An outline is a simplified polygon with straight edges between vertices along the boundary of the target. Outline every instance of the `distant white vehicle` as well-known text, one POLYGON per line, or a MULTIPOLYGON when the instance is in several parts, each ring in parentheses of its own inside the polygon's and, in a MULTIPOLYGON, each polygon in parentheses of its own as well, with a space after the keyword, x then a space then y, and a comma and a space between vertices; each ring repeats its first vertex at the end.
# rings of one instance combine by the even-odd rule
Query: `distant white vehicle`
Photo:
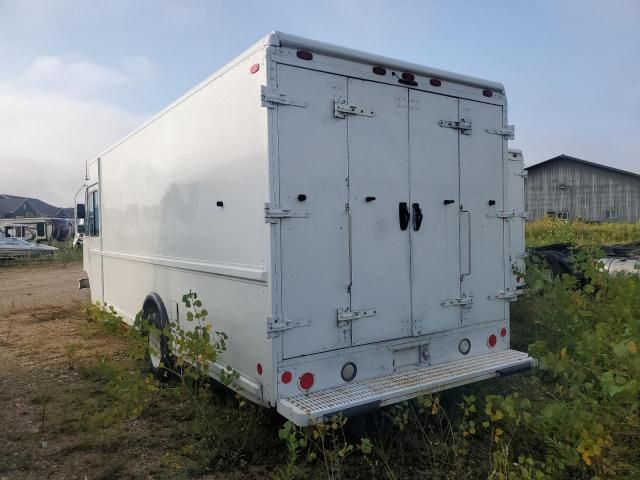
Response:
POLYGON ((22 257, 31 257, 51 255, 59 249, 51 246, 42 245, 19 238, 0 236, 0 259, 14 259, 22 257))
POLYGON ((229 334, 228 349, 209 370, 214 378, 228 365, 240 373, 232 388, 257 403, 272 407, 300 426, 338 412, 351 413, 379 407, 427 393, 529 369, 535 362, 527 354, 510 349, 509 302, 516 300, 517 280, 514 268, 524 256, 523 227, 522 164, 509 158, 506 144, 514 129, 507 125, 506 95, 501 84, 275 32, 265 38, 103 154, 86 163, 86 204, 78 207, 77 218, 85 217, 84 268, 90 281, 92 299, 113 305, 129 324, 141 309, 154 314, 160 325, 186 318, 181 296, 191 289, 202 299, 215 329, 229 334))

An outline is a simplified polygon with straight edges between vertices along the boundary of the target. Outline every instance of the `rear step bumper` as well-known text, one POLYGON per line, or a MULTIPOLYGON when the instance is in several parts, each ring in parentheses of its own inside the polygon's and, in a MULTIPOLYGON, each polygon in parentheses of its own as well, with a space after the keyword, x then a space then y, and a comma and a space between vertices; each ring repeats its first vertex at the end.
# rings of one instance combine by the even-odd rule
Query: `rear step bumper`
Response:
POLYGON ((439 365, 418 367, 383 376, 341 385, 310 393, 278 400, 277 411, 300 427, 337 413, 354 414, 399 402, 424 394, 444 390, 497 376, 504 376, 524 371, 536 366, 537 362, 526 354, 515 350, 507 350, 501 352, 466 358, 439 365))

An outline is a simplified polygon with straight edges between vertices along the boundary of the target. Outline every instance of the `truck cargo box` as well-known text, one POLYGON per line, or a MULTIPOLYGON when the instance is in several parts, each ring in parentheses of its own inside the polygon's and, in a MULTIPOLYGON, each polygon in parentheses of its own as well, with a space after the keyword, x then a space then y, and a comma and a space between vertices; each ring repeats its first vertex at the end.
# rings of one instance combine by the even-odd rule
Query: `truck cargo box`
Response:
POLYGON ((531 367, 534 362, 527 354, 510 350, 509 303, 517 297, 514 266, 523 256, 522 165, 509 159, 507 143, 514 130, 507 124, 506 95, 501 84, 274 32, 87 165, 84 266, 90 280, 92 299, 110 304, 130 323, 147 300, 168 321, 179 321, 186 315, 180 300, 185 291, 196 291, 207 309, 214 328, 229 334, 228 350, 209 368, 214 378, 228 365, 240 374, 232 387, 252 401, 273 407, 300 426, 339 411, 357 411, 531 367))

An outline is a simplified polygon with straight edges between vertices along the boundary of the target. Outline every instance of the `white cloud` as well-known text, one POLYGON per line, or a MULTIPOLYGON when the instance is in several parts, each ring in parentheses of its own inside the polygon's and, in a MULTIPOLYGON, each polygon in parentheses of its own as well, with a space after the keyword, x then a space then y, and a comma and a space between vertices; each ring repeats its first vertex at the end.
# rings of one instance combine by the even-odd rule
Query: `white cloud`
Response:
POLYGON ((148 81, 153 75, 155 71, 155 64, 145 56, 131 56, 123 58, 121 70, 77 58, 57 56, 41 56, 34 59, 27 67, 23 74, 13 83, 25 87, 76 98, 85 98, 94 97, 134 83, 148 81))
POLYGON ((153 77, 156 71, 156 66, 150 59, 145 56, 127 56, 123 61, 123 68, 128 73, 129 77, 135 81, 146 81, 153 77))
POLYGON ((83 183, 85 161, 96 156, 143 121, 142 117, 110 103, 92 100, 101 92, 108 92, 128 82, 148 80, 154 69, 153 64, 142 56, 124 60, 121 70, 78 59, 50 56, 36 58, 16 80, 0 85, 0 130, 2 137, 0 144, 0 193, 34 196, 55 205, 71 206, 73 195, 83 183))

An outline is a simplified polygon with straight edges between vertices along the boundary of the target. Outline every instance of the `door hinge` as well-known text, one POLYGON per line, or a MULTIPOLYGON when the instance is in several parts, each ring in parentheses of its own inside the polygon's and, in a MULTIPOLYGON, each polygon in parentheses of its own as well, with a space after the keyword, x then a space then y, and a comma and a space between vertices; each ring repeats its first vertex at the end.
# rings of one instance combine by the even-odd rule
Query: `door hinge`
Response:
POLYGON ((376 309, 372 309, 352 310, 348 307, 338 307, 337 312, 337 322, 339 327, 348 326, 351 321, 355 319, 375 316, 377 312, 376 309))
POLYGON ((309 212, 302 211, 293 209, 279 209, 274 207, 269 203, 265 203, 265 223, 278 223, 279 220, 283 218, 307 218, 310 216, 309 212))
POLYGON ((473 297, 465 295, 465 296, 454 298, 444 299, 441 303, 441 307, 460 306, 471 305, 473 302, 473 297))
POLYGON ((506 291, 500 291, 495 295, 491 295, 486 298, 489 300, 514 300, 518 297, 516 292, 506 291))
POLYGON ((513 125, 507 125, 506 127, 502 128, 490 128, 486 129, 487 134, 488 133, 495 134, 503 136, 510 140, 514 140, 515 130, 515 126, 513 125))
POLYGON ((342 98, 334 98, 334 113, 335 117, 344 119, 348 115, 357 115, 369 117, 373 117, 375 112, 355 105, 348 104, 346 99, 342 98))
POLYGON ((440 120, 439 125, 442 127, 455 129, 460 130, 460 133, 466 135, 471 135, 472 127, 472 122, 467 122, 463 119, 459 121, 440 120))
POLYGON ((261 103, 263 107, 271 108, 275 108, 276 104, 288 105, 293 106, 306 108, 309 104, 306 102, 292 98, 284 94, 271 90, 264 86, 261 86, 261 103))
POLYGON ((275 317, 267 317, 267 337, 271 338, 280 334, 284 331, 292 328, 308 326, 310 322, 309 318, 293 319, 283 319, 275 317))
POLYGON ((488 212, 487 211, 486 216, 492 218, 502 218, 504 219, 518 217, 526 219, 528 216, 527 212, 516 210, 508 211, 504 211, 488 212))

